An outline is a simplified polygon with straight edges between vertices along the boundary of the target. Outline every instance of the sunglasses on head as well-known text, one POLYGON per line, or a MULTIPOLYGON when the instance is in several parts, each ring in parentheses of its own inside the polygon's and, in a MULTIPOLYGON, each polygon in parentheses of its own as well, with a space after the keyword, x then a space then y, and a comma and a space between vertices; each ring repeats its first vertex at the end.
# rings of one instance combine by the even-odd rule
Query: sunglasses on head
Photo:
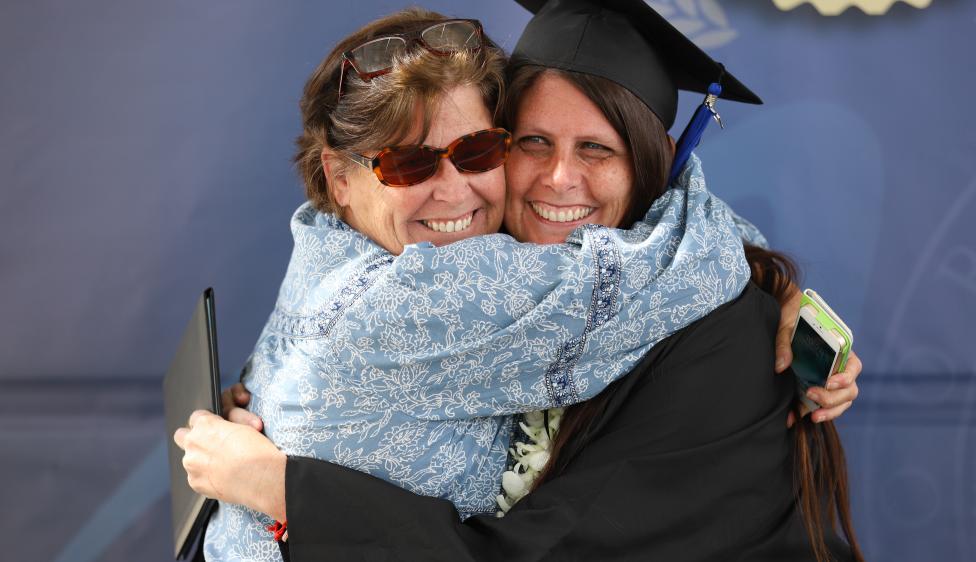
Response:
POLYGON ((430 52, 435 54, 444 56, 461 51, 476 51, 483 46, 483 30, 479 21, 467 19, 445 20, 415 32, 384 36, 369 41, 343 54, 343 62, 340 73, 337 102, 341 98, 346 68, 351 67, 363 81, 391 72, 395 58, 404 52, 412 43, 417 43, 430 52))
POLYGON ((472 133, 456 139, 445 148, 437 148, 424 145, 407 145, 383 148, 375 157, 371 158, 355 153, 349 153, 350 158, 357 163, 373 171, 381 183, 390 187, 405 187, 421 183, 434 176, 442 159, 449 158, 458 171, 465 173, 482 173, 496 168, 504 163, 510 150, 511 134, 503 128, 493 128, 472 133))

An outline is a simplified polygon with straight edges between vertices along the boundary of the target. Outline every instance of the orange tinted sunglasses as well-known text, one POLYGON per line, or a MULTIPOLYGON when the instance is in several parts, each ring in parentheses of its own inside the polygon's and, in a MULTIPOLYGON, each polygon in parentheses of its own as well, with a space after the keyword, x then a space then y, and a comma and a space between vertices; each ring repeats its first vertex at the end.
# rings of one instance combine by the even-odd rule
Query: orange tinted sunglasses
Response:
POLYGON ((357 163, 373 171, 381 183, 390 187, 405 187, 422 183, 435 175, 442 159, 449 158, 457 170, 463 173, 482 173, 496 168, 504 163, 510 151, 511 135, 505 128, 493 128, 475 132, 456 139, 445 148, 437 148, 425 145, 406 145, 383 148, 375 157, 371 158, 355 153, 349 153, 350 158, 357 163))

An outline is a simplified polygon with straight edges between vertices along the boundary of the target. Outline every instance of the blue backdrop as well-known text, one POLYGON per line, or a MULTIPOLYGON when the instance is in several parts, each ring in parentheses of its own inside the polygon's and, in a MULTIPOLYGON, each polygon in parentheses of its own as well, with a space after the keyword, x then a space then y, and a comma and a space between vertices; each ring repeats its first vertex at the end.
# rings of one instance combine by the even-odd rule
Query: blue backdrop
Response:
MULTIPOLYGON (((224 379, 233 380, 270 310, 291 249, 287 220, 304 196, 288 160, 299 125, 297 103, 304 80, 335 41, 370 19, 403 6, 400 1, 290 2, 153 2, 17 0, 0 3, 0 382, 0 528, 8 539, 2 558, 12 560, 167 560, 172 549, 159 383, 197 296, 206 285, 216 287, 224 379)), ((660 0, 652 3, 767 100, 762 108, 721 104, 727 129, 710 131, 700 151, 713 188, 762 229, 775 246, 796 255, 812 285, 849 321, 863 362, 862 396, 840 424, 849 456, 857 528, 869 560, 976 560, 976 336, 971 317, 976 311, 976 139, 971 97, 976 90, 976 2, 939 0, 923 11, 898 3, 885 16, 871 17, 852 9, 837 17, 822 17, 809 4, 783 13, 769 0, 660 0)), ((429 1, 424 5, 454 15, 479 18, 496 41, 511 49, 529 16, 513 2, 429 1)), ((680 115, 689 117, 697 97, 685 98, 680 115)))

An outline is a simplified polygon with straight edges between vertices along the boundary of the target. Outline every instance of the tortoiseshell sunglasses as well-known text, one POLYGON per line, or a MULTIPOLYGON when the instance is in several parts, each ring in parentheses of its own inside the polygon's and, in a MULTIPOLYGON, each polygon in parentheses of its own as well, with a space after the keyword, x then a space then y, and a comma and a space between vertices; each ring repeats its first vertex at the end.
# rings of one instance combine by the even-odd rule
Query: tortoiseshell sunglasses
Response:
POLYGON ((357 163, 373 171, 381 183, 390 187, 405 187, 422 183, 435 175, 442 159, 449 158, 458 171, 465 173, 479 173, 489 171, 503 164, 509 154, 511 142, 511 135, 505 128, 494 128, 476 132, 460 137, 444 148, 437 148, 424 145, 407 145, 383 148, 375 157, 371 158, 355 153, 349 153, 350 158, 357 163))

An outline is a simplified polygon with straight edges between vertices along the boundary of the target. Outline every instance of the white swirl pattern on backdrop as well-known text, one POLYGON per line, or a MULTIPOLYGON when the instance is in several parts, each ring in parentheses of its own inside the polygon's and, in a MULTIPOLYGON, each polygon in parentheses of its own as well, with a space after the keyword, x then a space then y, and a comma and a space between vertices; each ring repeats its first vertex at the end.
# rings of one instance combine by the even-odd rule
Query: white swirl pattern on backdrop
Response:
POLYGON ((839 15, 851 7, 855 7, 870 15, 883 15, 896 3, 901 1, 920 9, 928 7, 933 0, 773 0, 774 4, 782 10, 791 10, 800 5, 806 3, 812 4, 822 15, 829 16, 839 15))

